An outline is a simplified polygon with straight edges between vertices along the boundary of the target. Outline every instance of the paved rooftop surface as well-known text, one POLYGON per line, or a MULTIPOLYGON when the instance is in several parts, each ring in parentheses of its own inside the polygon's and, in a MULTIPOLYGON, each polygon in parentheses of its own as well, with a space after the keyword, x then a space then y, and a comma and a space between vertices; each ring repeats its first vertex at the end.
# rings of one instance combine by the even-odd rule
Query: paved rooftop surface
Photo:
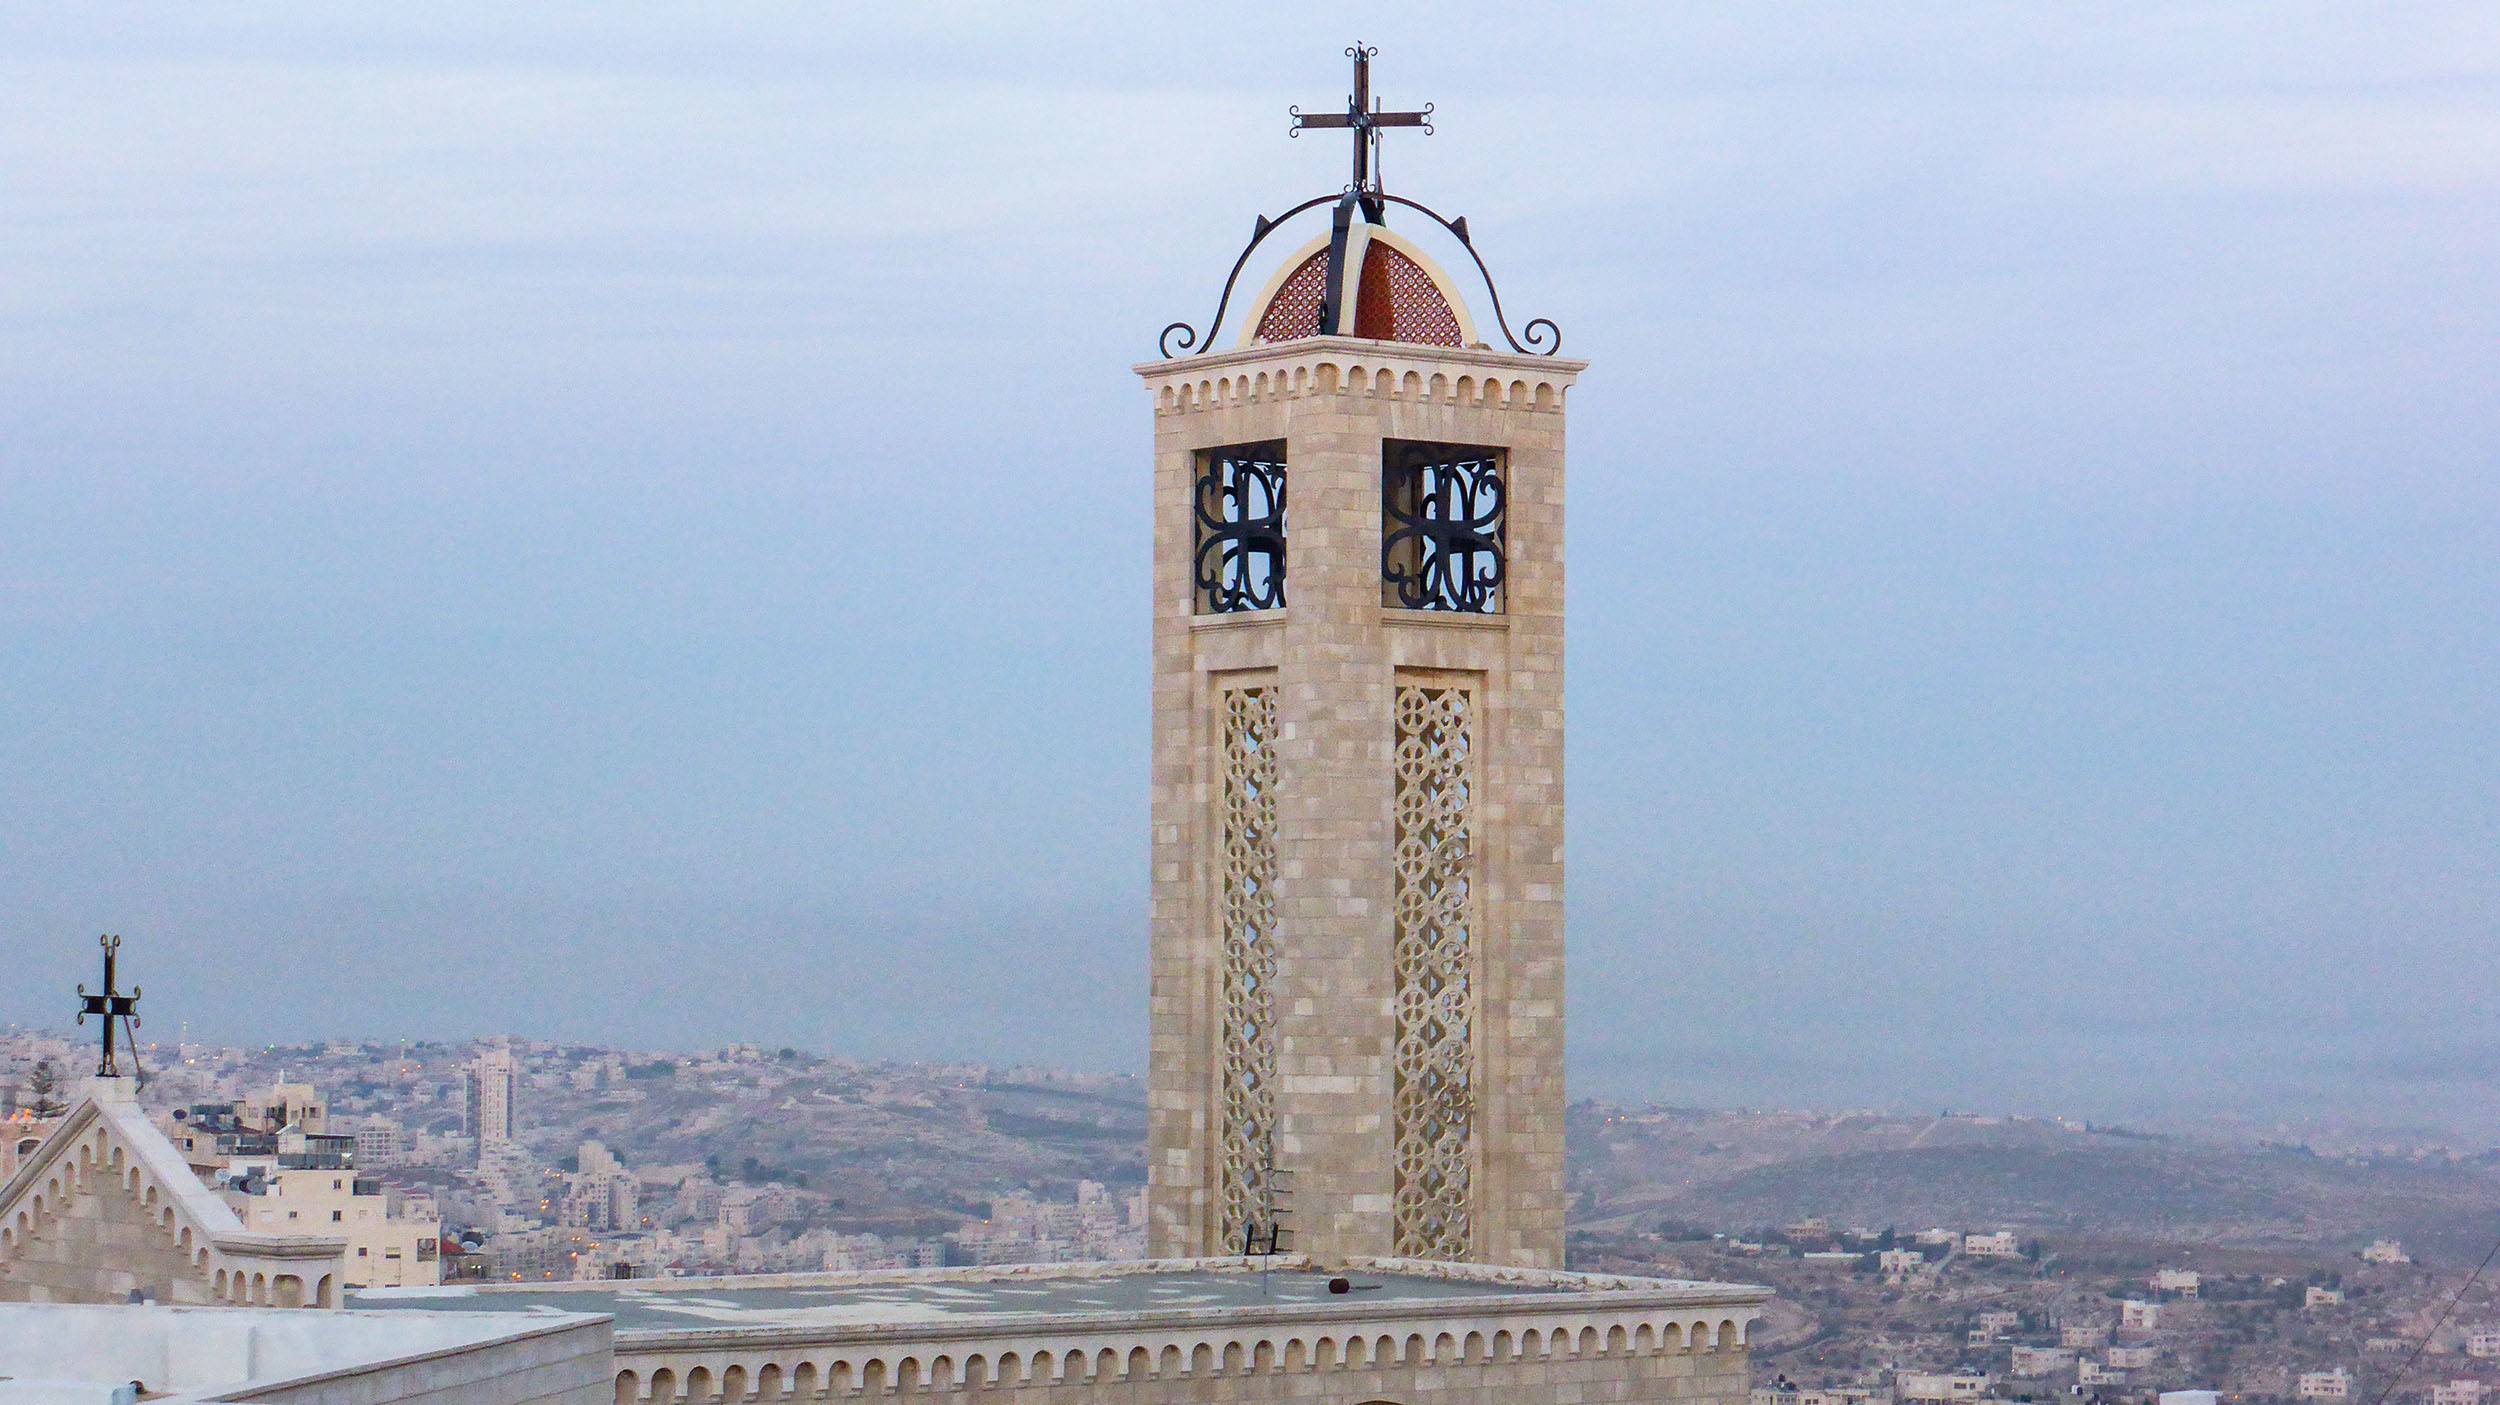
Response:
POLYGON ((1044 1276, 763 1286, 694 1278, 642 1280, 631 1285, 558 1284, 481 1293, 470 1286, 350 1291, 346 1306, 359 1309, 613 1314, 618 1332, 922 1323, 1004 1314, 1138 1313, 1300 1305, 1340 1305, 1572 1293, 1566 1288, 1395 1274, 1349 1274, 1357 1289, 1343 1296, 1327 1292, 1328 1274, 1282 1269, 1271 1272, 1156 1272, 1060 1277, 1044 1276))

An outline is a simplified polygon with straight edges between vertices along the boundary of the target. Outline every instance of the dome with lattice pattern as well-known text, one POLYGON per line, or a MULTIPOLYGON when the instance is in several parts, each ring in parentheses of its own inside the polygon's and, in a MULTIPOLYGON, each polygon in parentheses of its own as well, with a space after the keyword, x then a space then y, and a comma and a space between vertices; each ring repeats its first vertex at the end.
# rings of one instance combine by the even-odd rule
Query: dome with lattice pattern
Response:
POLYGON ((1409 241, 1380 225, 1358 224, 1348 231, 1346 287, 1336 306, 1350 310, 1333 329, 1322 326, 1330 264, 1329 235, 1323 235, 1287 258, 1249 308, 1242 338, 1242 346, 1281 342, 1330 332, 1368 339, 1467 348, 1482 345, 1464 299, 1442 268, 1409 241))

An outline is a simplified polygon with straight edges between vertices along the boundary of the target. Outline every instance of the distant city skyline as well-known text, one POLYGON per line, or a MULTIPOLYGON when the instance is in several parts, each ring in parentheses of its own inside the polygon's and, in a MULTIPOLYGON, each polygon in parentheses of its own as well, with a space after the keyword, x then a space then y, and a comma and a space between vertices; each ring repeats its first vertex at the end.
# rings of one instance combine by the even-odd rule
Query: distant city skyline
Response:
MULTIPOLYGON (((618 16, 476 9, 458 26, 396 14, 0 18, 0 176, 14 196, 0 240, 0 1022, 64 1027, 99 931, 121 932, 150 1038, 547 1037, 649 1047, 780 1046, 1134 1071, 1144 1063, 1147 409, 1129 371, 1168 320, 1203 317, 1251 219, 1341 180, 1341 148, 1283 137, 1285 107, 1336 101, 1342 40, 1152 11, 1177 65, 1134 43, 1145 18, 1045 25, 1020 12, 618 16)), ((1390 144, 1389 183, 1466 216, 1514 304, 1594 362, 1572 404, 1571 1063, 1574 1091, 1721 1105, 1984 1106, 2053 1113, 2491 1110, 2499 1057, 2500 737, 2500 436, 2500 21, 2481 8, 2237 6, 2109 18, 1972 8, 1551 16, 1469 6, 1389 14, 1374 31, 1384 99, 1436 105, 1437 133, 1390 144)))

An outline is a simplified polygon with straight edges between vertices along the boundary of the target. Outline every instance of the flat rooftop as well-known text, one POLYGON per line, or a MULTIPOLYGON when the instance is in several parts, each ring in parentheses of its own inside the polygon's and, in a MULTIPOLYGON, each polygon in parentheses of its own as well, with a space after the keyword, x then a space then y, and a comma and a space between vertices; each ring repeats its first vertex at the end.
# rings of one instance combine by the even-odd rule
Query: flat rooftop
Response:
POLYGON ((1119 1316, 1273 1308, 1358 1313, 1491 1299, 1550 1298, 1561 1301, 1594 1292, 1626 1290, 1748 1302, 1764 1290, 1695 1282, 1602 1278, 1536 1272, 1345 1270, 1335 1274, 1300 1264, 1263 1269, 1231 1266, 1163 1267, 1088 1264, 890 1273, 667 1278, 535 1285, 471 1285, 350 1291, 347 1305, 359 1309, 610 1314, 619 1333, 931 1325, 1006 1318, 1119 1316), (1349 1279, 1353 1291, 1333 1295, 1328 1284, 1335 1275, 1349 1279))

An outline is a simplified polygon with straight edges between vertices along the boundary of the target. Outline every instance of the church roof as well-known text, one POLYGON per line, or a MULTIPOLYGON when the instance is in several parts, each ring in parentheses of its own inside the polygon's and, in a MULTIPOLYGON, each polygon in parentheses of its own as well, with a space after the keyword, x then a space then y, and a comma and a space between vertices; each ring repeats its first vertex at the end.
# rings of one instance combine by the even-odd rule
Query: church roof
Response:
POLYGON ((1619 1301, 1710 1309, 1751 1307, 1769 1296, 1766 1289, 1737 1285, 1394 1260, 1321 1269, 1294 1255, 1281 1255, 1270 1272, 1256 1259, 1177 1260, 947 1269, 363 1289, 349 1294, 353 1308, 440 1311, 551 1311, 612 1314, 622 1340, 646 1334, 805 1328, 828 1332, 963 1324, 1005 1330, 1012 1324, 1136 1319, 1176 1313, 1359 1317, 1453 1309, 1549 1311, 1619 1301), (1351 1291, 1332 1292, 1331 1277, 1347 1277, 1351 1291))

